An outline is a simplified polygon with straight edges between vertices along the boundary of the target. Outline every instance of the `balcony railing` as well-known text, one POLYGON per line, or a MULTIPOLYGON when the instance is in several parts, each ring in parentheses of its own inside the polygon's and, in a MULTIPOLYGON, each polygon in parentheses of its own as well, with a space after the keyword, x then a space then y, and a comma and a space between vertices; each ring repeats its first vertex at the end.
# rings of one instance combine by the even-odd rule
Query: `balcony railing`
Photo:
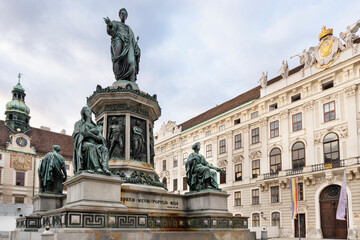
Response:
POLYGON ((318 171, 330 169, 342 167, 346 166, 345 165, 345 161, 343 160, 337 160, 326 163, 312 165, 312 170, 313 172, 318 171))
POLYGON ((303 173, 303 169, 302 167, 300 168, 286 170, 286 176, 296 175, 301 174, 303 173))
POLYGON ((278 171, 271 173, 262 174, 258 176, 259 180, 267 180, 281 177, 280 178, 288 176, 304 174, 304 173, 308 173, 320 171, 325 171, 329 169, 339 168, 344 167, 358 165, 360 165, 360 155, 359 157, 355 157, 341 160, 331 161, 331 162, 312 165, 306 166, 297 166, 296 168, 284 170, 282 171, 278 171))
POLYGON ((264 177, 265 181, 267 179, 277 178, 278 176, 278 172, 274 172, 276 173, 270 173, 264 174, 264 177))

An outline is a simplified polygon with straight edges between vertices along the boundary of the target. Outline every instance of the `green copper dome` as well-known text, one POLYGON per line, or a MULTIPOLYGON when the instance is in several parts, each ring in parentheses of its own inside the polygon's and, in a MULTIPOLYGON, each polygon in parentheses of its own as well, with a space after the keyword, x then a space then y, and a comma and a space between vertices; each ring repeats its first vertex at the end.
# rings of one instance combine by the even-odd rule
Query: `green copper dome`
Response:
POLYGON ((6 104, 6 112, 11 111, 13 111, 25 114, 25 115, 29 115, 30 113, 30 109, 22 100, 16 99, 14 99, 12 100, 6 104))
POLYGON ((19 83, 17 83, 13 88, 13 90, 15 90, 23 92, 25 91, 21 84, 19 83))

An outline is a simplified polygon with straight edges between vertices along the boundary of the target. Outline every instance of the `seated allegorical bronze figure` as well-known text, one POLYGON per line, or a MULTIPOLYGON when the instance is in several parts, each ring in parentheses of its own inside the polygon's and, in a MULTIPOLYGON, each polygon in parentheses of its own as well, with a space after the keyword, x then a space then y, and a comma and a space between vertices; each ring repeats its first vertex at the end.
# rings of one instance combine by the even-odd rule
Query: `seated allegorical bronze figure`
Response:
POLYGON ((195 151, 190 154, 186 163, 186 170, 187 182, 190 188, 190 191, 199 191, 208 189, 221 190, 218 186, 217 181, 216 171, 226 175, 226 172, 219 168, 211 165, 206 160, 199 152, 200 148, 200 143, 198 142, 191 147, 195 151))

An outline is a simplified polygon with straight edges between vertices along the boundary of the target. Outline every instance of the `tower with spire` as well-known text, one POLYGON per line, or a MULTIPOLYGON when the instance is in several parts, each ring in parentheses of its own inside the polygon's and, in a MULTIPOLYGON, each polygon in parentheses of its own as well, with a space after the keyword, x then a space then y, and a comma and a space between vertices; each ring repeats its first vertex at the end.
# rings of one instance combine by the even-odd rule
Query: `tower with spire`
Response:
POLYGON ((30 109, 25 103, 25 89, 21 86, 20 80, 22 75, 23 74, 19 73, 18 78, 18 83, 13 87, 12 94, 12 100, 7 103, 5 113, 6 117, 5 121, 5 125, 11 129, 15 133, 25 133, 30 130, 29 119, 30 121, 30 109))

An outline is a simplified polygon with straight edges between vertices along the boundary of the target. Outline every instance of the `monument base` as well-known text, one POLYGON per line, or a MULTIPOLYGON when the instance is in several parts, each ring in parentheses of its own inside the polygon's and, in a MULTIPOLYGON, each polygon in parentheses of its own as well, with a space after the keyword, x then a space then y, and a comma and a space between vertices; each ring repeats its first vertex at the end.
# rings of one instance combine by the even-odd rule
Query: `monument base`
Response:
POLYGON ((102 208, 127 209, 121 202, 121 184, 125 181, 120 178, 115 176, 110 176, 98 174, 86 173, 82 173, 69 178, 64 184, 67 188, 67 198, 66 205, 64 205, 64 208, 91 208, 98 207, 102 208))
POLYGON ((62 194, 61 194, 40 193, 31 198, 33 199, 33 205, 34 207, 33 211, 34 213, 43 212, 60 208, 65 204, 66 200, 66 195, 62 194))
MULTIPOLYGON (((108 239, 125 240, 132 239, 147 240, 154 239, 191 240, 206 240, 211 239, 234 240, 256 240, 255 232, 251 232, 246 229, 233 230, 215 229, 211 229, 191 231, 159 231, 148 229, 120 229, 116 230, 100 229, 58 229, 52 234, 48 234, 46 240, 65 239, 71 240, 84 239, 108 239)), ((41 232, 33 233, 35 232, 21 232, 17 231, 13 233, 14 239, 44 239, 41 232)), ((54 231, 54 229, 50 229, 50 233, 54 231)))

